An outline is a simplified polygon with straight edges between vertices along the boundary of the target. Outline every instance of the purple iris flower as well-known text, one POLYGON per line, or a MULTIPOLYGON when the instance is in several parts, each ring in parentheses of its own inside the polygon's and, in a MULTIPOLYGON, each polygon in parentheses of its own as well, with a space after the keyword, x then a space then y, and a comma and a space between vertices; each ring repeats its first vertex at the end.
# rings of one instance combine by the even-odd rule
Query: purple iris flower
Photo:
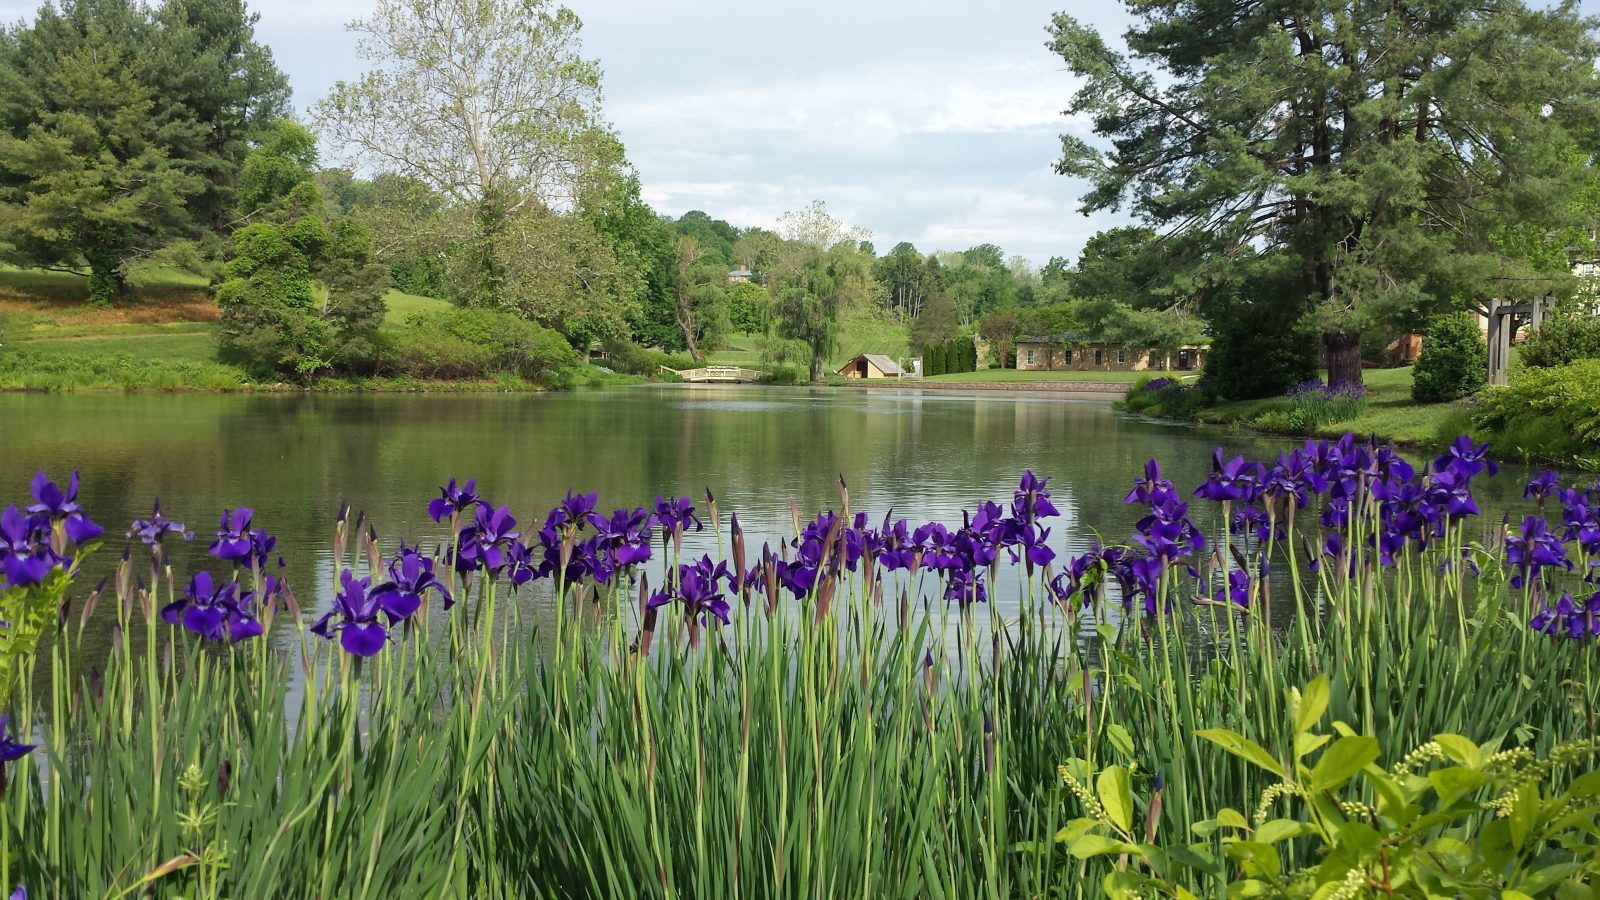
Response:
POLYGON ((19 743, 11 737, 9 729, 10 715, 0 712, 0 763, 6 763, 20 759, 36 748, 36 745, 19 743))
POLYGON ((1030 470, 1025 470, 1020 480, 1018 489, 1014 492, 1013 513, 1015 517, 1025 523, 1031 524, 1042 518, 1056 517, 1060 514, 1051 501, 1051 494, 1047 489, 1049 478, 1039 478, 1030 470))
POLYGON ((209 640, 220 640, 225 637, 235 642, 261 634, 264 629, 252 610, 253 593, 239 594, 239 586, 233 581, 216 584, 209 573, 201 571, 193 575, 182 596, 162 608, 161 617, 170 624, 178 625, 209 640))
POLYGON ((1260 463, 1248 462, 1240 455, 1224 463, 1222 453, 1219 447, 1214 453, 1213 468, 1206 482, 1196 489, 1194 496, 1215 501, 1232 501, 1253 500, 1258 496, 1265 478, 1265 469, 1260 463))
POLYGON ((392 624, 408 618, 416 612, 428 591, 435 591, 442 599, 447 611, 454 603, 450 590, 435 576, 435 561, 403 543, 388 565, 389 580, 373 589, 372 594, 392 624))
POLYGON ((150 518, 134 520, 127 534, 128 539, 136 538, 143 544, 153 547, 161 544, 168 535, 177 535, 184 541, 192 540, 193 534, 183 523, 170 520, 163 515, 158 498, 153 502, 153 510, 150 518))
POLYGON ((1434 467, 1436 471, 1448 468, 1455 468, 1468 475, 1476 475, 1486 470, 1491 477, 1498 473, 1498 465, 1488 457, 1488 444, 1477 445, 1466 435, 1461 435, 1435 460, 1434 467))
POLYGON ((810 564, 800 561, 790 561, 778 560, 775 565, 777 581, 781 586, 792 593, 797 600, 805 598, 816 585, 819 570, 815 564, 810 564))
POLYGON ((1523 494, 1524 499, 1534 499, 1542 504, 1548 496, 1560 494, 1560 477, 1558 473, 1548 469, 1529 479, 1523 494))
POLYGON ((378 617, 384 612, 377 592, 369 591, 371 578, 356 579, 349 568, 341 571, 341 585, 335 597, 333 608, 319 619, 311 628, 312 633, 330 639, 337 632, 342 649, 357 657, 370 657, 382 650, 389 637, 388 630, 378 617))
POLYGON ((508 561, 507 549, 522 536, 516 530, 517 522, 506 505, 494 508, 485 502, 475 508, 475 521, 462 529, 458 536, 455 563, 457 570, 464 573, 482 569, 494 575, 501 571, 508 561))
POLYGON ((654 505, 653 524, 673 534, 684 532, 692 522, 695 531, 703 531, 704 525, 696 515, 694 505, 687 496, 668 500, 658 496, 654 505))
POLYGON ((647 607, 653 609, 675 602, 683 605, 686 616, 702 623, 708 622, 708 616, 714 616, 725 624, 729 622, 729 604, 718 585, 725 583, 731 588, 733 578, 725 562, 713 562, 708 555, 693 564, 683 564, 678 567, 678 577, 675 584, 654 593, 647 602, 647 607))
POLYGON ((1213 598, 1218 602, 1228 602, 1242 609, 1248 609, 1252 582, 1248 572, 1240 569, 1234 569, 1228 573, 1228 582, 1226 588, 1219 586, 1213 598))
POLYGON ((1529 578, 1537 578, 1541 570, 1546 567, 1562 568, 1570 571, 1574 564, 1566 557, 1566 548, 1559 536, 1550 530, 1546 519, 1536 516, 1529 516, 1524 519, 1519 532, 1514 535, 1508 534, 1505 539, 1506 561, 1516 571, 1510 581, 1512 587, 1523 588, 1529 578))
POLYGON ((0 574, 4 575, 6 588, 23 588, 38 584, 58 565, 69 565, 70 561, 55 554, 49 547, 47 537, 35 521, 23 515, 14 504, 0 513, 0 574))
POLYGON ((1554 637, 1565 637, 1575 641, 1600 637, 1600 593, 1591 596, 1587 601, 1580 603, 1568 592, 1564 592, 1553 606, 1547 605, 1529 621, 1529 626, 1532 630, 1554 637))
POLYGON ((624 508, 615 511, 609 519, 594 513, 589 514, 588 521, 595 527, 597 534, 595 546, 596 555, 604 559, 607 573, 620 569, 624 569, 649 560, 652 554, 650 543, 651 518, 647 510, 640 508, 631 510, 624 508))
POLYGON ((1125 504, 1140 504, 1149 505, 1168 495, 1175 494, 1175 489, 1171 481, 1164 478, 1158 461, 1152 458, 1145 462, 1143 478, 1135 481, 1133 487, 1123 500, 1125 504))
POLYGON ((1042 567, 1051 563, 1057 554, 1047 545, 1050 529, 1039 529, 1029 523, 1018 528, 1013 548, 1007 550, 1013 564, 1024 558, 1033 566, 1042 567))
POLYGON ((263 567, 278 542, 275 537, 260 529, 252 529, 253 510, 245 506, 233 510, 223 509, 215 541, 207 550, 211 556, 245 567, 263 567))
POLYGON ((944 595, 945 599, 964 604, 987 602, 987 594, 980 569, 954 569, 950 571, 944 595))
POLYGON ((1326 478, 1316 469, 1314 453, 1296 449, 1286 454, 1280 453, 1277 464, 1269 471, 1263 484, 1262 493, 1269 498, 1275 499, 1281 496, 1294 497, 1296 507, 1304 507, 1309 501, 1309 496, 1324 493, 1328 486, 1326 478))
POLYGON ((76 501, 79 488, 79 472, 75 469, 70 478, 68 487, 64 491, 47 477, 44 471, 38 470, 32 480, 31 492, 35 502, 26 509, 31 516, 42 518, 52 523, 61 523, 67 538, 74 544, 81 544, 103 535, 103 528, 89 519, 76 501))
POLYGON ((1480 515, 1480 510, 1476 503, 1470 487, 1471 476, 1459 468, 1447 468, 1435 472, 1430 476, 1427 494, 1430 503, 1443 509, 1444 513, 1452 518, 1480 515))
POLYGON ((441 497, 431 501, 429 505, 429 515, 436 522, 442 522, 446 519, 469 510, 483 502, 478 495, 476 488, 476 479, 470 479, 458 488, 456 479, 452 477, 447 486, 440 487, 441 497))

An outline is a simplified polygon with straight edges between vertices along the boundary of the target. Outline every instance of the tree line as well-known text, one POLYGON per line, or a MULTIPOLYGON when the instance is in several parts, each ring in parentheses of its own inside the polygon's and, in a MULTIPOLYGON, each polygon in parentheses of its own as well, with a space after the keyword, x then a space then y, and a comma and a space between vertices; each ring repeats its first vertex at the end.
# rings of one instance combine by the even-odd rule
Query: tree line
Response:
POLYGON ((1170 284, 1192 297, 1217 343, 1208 369, 1227 380, 1226 393, 1259 396, 1325 364, 1329 383, 1360 382, 1363 345, 1375 334, 1412 329, 1451 312, 1485 312, 1490 302, 1577 293, 1573 264, 1595 261, 1600 208, 1593 166, 1597 144, 1596 22, 1569 1, 1538 9, 1516 0, 1406 0, 1377 4, 1332 0, 1258 0, 1242 4, 1126 3, 1132 21, 1122 49, 1064 12, 1053 19, 1048 46, 1082 82, 1066 113, 1090 122, 1094 136, 1064 135, 1057 172, 1086 181, 1083 212, 1126 209, 1162 233, 1172 261, 1170 284))

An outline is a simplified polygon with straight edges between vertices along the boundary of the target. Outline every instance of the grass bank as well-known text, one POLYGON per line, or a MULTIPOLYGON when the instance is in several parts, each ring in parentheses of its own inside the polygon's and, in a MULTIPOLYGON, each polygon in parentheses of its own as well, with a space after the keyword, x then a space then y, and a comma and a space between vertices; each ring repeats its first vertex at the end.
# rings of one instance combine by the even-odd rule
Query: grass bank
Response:
POLYGON ((1124 371, 1049 371, 1002 369, 980 369, 973 372, 948 374, 928 377, 921 380, 926 383, 959 384, 1022 384, 1060 382, 1101 383, 1126 383, 1130 385, 1152 373, 1124 371))
POLYGON ((1422 405, 1411 398, 1412 368, 1403 368, 1366 370, 1362 375, 1368 392, 1364 409, 1355 417, 1306 429, 1287 428, 1286 421, 1293 402, 1286 396, 1242 401, 1223 401, 1208 405, 1193 403, 1157 404, 1137 411, 1156 417, 1273 434, 1333 437, 1349 431, 1408 448, 1427 448, 1448 442, 1468 429, 1471 400, 1422 405))
MULTIPOLYGON (((424 379, 404 377, 326 377, 304 384, 261 378, 222 359, 219 311, 203 279, 185 272, 158 272, 143 279, 130 296, 107 308, 87 304, 85 279, 72 273, 0 268, 0 391, 229 391, 414 392, 538 391, 562 387, 638 382, 640 378, 609 373, 590 365, 562 374, 547 385, 508 373, 464 379, 424 379)), ((385 329, 398 329, 413 315, 451 310, 448 301, 391 290, 386 296, 385 329)))

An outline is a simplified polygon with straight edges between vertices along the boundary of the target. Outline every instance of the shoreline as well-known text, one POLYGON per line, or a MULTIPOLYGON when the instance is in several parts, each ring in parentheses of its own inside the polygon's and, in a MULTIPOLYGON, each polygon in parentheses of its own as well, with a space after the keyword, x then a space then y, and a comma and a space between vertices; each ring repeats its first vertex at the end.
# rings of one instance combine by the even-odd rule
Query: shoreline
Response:
POLYGON ((841 387, 860 389, 888 388, 898 390, 918 390, 1086 394, 1101 397, 1108 395, 1125 396, 1132 387, 1132 382, 1067 381, 1005 382, 928 382, 913 378, 901 379, 854 379, 846 381, 841 387))

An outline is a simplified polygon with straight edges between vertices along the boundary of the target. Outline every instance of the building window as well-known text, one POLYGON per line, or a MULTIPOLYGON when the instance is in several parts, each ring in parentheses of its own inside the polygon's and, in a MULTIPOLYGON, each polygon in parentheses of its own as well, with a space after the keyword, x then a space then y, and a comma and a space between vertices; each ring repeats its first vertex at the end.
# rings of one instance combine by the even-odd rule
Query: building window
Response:
POLYGON ((1119 349, 1117 352, 1117 364, 1119 367, 1126 366, 1127 362, 1127 353, 1125 349, 1119 349))
POLYGON ((1026 360, 1029 365, 1032 365, 1036 363, 1036 351, 1032 348, 1028 348, 1026 355, 1026 360))
POLYGON ((1104 350, 1097 348, 1094 352, 1094 365, 1099 366, 1103 365, 1104 361, 1104 350))
POLYGON ((1065 363, 1071 366, 1074 362, 1074 350, 1070 348, 1065 350, 1065 363))

